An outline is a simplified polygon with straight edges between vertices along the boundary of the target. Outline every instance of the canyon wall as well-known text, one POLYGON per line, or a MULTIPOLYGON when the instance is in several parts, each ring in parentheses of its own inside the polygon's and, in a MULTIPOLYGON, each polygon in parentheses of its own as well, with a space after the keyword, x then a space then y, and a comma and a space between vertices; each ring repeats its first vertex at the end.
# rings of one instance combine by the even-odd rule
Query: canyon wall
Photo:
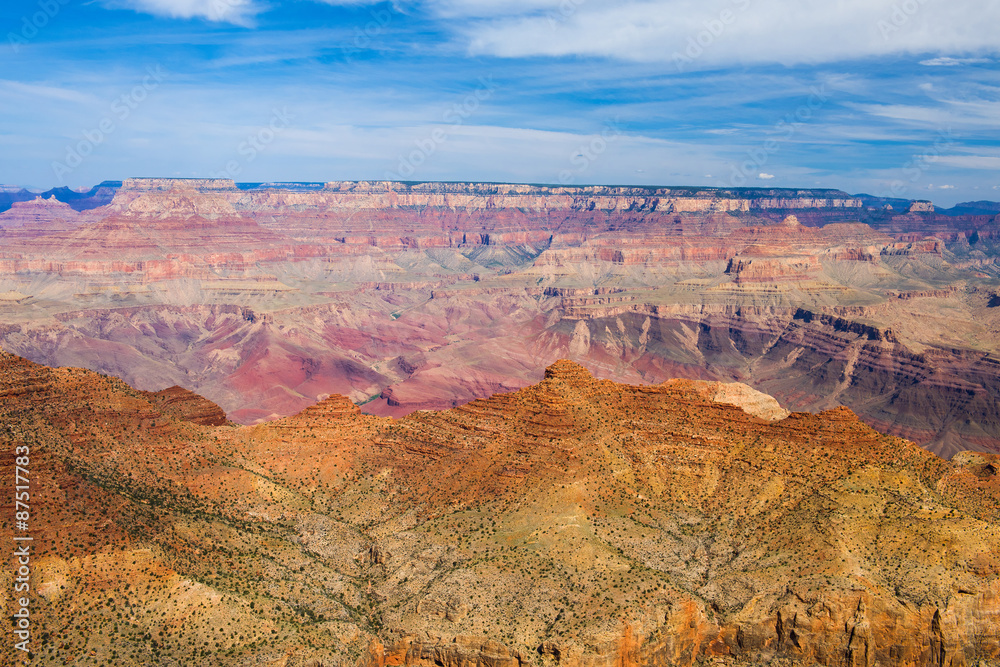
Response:
POLYGON ((68 203, 49 197, 18 203, 0 215, 0 346, 47 364, 82 366, 123 378, 149 392, 177 386, 205 394, 238 423, 251 423, 295 413, 330 393, 345 394, 374 414, 401 416, 414 410, 450 407, 539 380, 539 369, 563 356, 587 362, 601 378, 654 384, 675 376, 744 382, 777 396, 793 410, 821 410, 843 402, 877 428, 909 437, 946 456, 967 448, 995 451, 1000 443, 994 374, 1000 349, 1000 268, 995 216, 944 216, 928 209, 899 214, 832 190, 573 187, 470 183, 333 182, 324 184, 239 184, 223 179, 131 179, 94 188, 68 203), (110 194, 107 204, 86 209, 79 202, 110 194))

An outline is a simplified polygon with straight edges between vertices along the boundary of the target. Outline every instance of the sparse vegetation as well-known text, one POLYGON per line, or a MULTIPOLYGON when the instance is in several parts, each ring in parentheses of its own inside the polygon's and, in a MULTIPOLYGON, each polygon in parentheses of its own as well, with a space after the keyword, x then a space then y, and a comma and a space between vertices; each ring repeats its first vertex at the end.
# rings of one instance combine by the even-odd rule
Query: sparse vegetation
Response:
MULTIPOLYGON (((972 615, 978 594, 1000 575, 996 477, 987 473, 988 454, 949 464, 905 441, 878 434, 856 420, 804 415, 771 424, 734 409, 720 412, 688 383, 636 389, 595 381, 573 366, 556 367, 543 384, 443 413, 424 413, 395 422, 362 415, 292 418, 255 427, 199 426, 159 412, 149 398, 92 373, 54 382, 50 371, 6 355, 1 359, 6 386, 46 387, 0 401, 3 438, 32 447, 50 503, 37 521, 39 647, 34 664, 61 664, 71 655, 80 664, 240 664, 281 654, 358 664, 376 638, 390 652, 402 650, 403 630, 434 646, 438 637, 470 661, 484 649, 468 637, 491 638, 507 647, 488 649, 513 660, 516 651, 539 665, 551 664, 547 646, 615 655, 626 627, 645 645, 661 647, 683 630, 708 639, 738 625, 743 633, 774 633, 775 614, 845 627, 858 622, 860 586, 864 586, 864 623, 896 633, 896 643, 929 633, 933 610, 945 606, 972 615)), ((995 635, 979 626, 968 650, 984 650, 995 635)))

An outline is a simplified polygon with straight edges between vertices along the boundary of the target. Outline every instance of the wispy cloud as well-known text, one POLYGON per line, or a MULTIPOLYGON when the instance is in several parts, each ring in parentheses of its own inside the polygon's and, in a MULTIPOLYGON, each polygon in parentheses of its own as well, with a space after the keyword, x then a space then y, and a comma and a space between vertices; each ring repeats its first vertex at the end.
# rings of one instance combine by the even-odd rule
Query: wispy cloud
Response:
POLYGON ((919 64, 924 66, 941 67, 952 67, 973 64, 981 64, 993 62, 987 58, 957 58, 946 56, 920 61, 919 64))
POLYGON ((1000 157, 991 156, 971 155, 960 156, 952 155, 946 155, 938 157, 938 161, 942 164, 965 169, 988 170, 1000 170, 1000 157))
POLYGON ((507 57, 548 56, 594 56, 644 62, 672 62, 679 54, 692 56, 692 66, 717 66, 724 63, 816 63, 897 54, 934 52, 958 56, 997 52, 1000 48, 994 27, 1000 22, 1000 3, 975 0, 955 0, 946 4, 914 2, 912 11, 904 11, 895 0, 845 0, 835 3, 789 3, 785 0, 729 0, 704 4, 693 0, 625 0, 609 5, 589 2, 576 4, 574 11, 554 22, 552 12, 541 11, 538 3, 524 1, 499 10, 496 2, 447 2, 449 17, 464 9, 468 20, 460 29, 472 52, 507 57))
POLYGON ((0 90, 4 91, 3 97, 11 101, 19 100, 21 104, 26 100, 36 103, 47 101, 67 102, 81 104, 87 104, 95 101, 93 95, 67 87, 33 84, 0 79, 0 90))
POLYGON ((996 120, 1000 115, 1000 102, 951 100, 942 104, 927 105, 897 104, 852 104, 853 107, 870 115, 930 128, 960 127, 985 128, 996 127, 996 120))
POLYGON ((180 19, 203 19, 216 22, 224 22, 249 27, 254 25, 256 15, 265 10, 265 5, 253 0, 104 0, 103 4, 110 9, 129 9, 158 16, 180 19))
MULTIPOLYGON (((157 16, 178 19, 203 19, 208 21, 229 23, 245 27, 255 27, 257 16, 271 8, 271 4, 264 0, 101 0, 102 4, 109 9, 128 9, 157 16)), ((378 4, 385 0, 312 0, 317 3, 342 7, 355 7, 378 4)))
POLYGON ((954 184, 954 190, 932 189, 938 198, 959 200, 996 184, 996 120, 1000 115, 1000 70, 983 60, 997 61, 1000 2, 901 0, 699 0, 93 0, 72 4, 17 53, 9 51, 0 83, 0 142, 4 147, 0 181, 51 186, 52 160, 59 160, 109 113, 109 105, 138 85, 146 68, 162 62, 171 77, 66 179, 73 186, 137 174, 206 175, 239 157, 239 145, 268 122, 273 109, 288 109, 295 119, 252 163, 241 164, 240 180, 383 178, 438 130, 448 134, 420 159, 416 179, 556 181, 569 169, 577 182, 728 185, 733 166, 753 162, 745 175, 757 185, 828 186, 863 193, 905 177, 904 166, 931 151, 940 132, 953 128, 953 138, 912 188, 926 193, 928 182, 954 184), (460 128, 443 121, 443 113, 490 75, 500 86, 460 128), (817 87, 829 98, 789 132, 789 121, 817 87), (703 51, 681 72, 672 59, 693 42, 703 51), (773 144, 765 164, 752 158, 773 144), (613 139, 603 134, 613 120, 613 139))
MULTIPOLYGON (((910 4, 891 0, 842 0, 836 3, 803 2, 790 4, 785 0, 622 0, 612 3, 571 0, 393 0, 393 9, 411 11, 438 22, 437 30, 450 35, 474 54, 488 54, 506 58, 590 56, 637 62, 670 62, 694 49, 693 67, 713 67, 728 63, 818 63, 897 54, 940 54, 919 62, 927 66, 956 66, 990 62, 984 55, 1000 53, 995 27, 1000 23, 1000 3, 977 0, 953 0, 946 4, 915 0, 910 4)), ((280 5, 262 0, 98 0, 105 6, 179 19, 200 19, 252 27, 259 15, 280 5)), ((316 3, 348 8, 379 4, 381 0, 311 0, 316 3)))

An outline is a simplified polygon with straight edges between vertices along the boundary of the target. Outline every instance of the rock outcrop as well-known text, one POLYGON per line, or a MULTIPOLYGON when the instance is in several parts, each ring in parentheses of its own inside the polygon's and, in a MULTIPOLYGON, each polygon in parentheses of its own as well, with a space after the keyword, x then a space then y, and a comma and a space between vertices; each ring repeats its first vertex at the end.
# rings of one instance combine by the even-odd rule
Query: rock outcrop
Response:
POLYGON ((225 413, 218 405, 191 391, 176 385, 156 392, 143 392, 153 403, 161 407, 165 413, 182 420, 205 426, 220 426, 228 423, 225 413))
POLYGON ((689 382, 694 389, 714 402, 737 406, 749 414, 768 421, 777 421, 783 419, 791 414, 787 409, 783 408, 775 398, 758 391, 747 385, 740 383, 704 382, 694 381, 681 381, 674 382, 689 382))

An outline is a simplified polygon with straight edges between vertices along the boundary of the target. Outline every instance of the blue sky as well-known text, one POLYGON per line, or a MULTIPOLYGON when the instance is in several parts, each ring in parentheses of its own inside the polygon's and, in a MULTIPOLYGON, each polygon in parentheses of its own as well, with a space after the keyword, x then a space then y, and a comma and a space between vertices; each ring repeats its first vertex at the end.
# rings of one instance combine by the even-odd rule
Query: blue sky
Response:
POLYGON ((287 0, 14 0, 0 8, 0 183, 38 187, 81 186, 133 176, 229 176, 241 181, 386 179, 727 186, 826 187, 950 203, 1000 197, 1000 0, 610 0, 465 0, 380 2, 287 0))

